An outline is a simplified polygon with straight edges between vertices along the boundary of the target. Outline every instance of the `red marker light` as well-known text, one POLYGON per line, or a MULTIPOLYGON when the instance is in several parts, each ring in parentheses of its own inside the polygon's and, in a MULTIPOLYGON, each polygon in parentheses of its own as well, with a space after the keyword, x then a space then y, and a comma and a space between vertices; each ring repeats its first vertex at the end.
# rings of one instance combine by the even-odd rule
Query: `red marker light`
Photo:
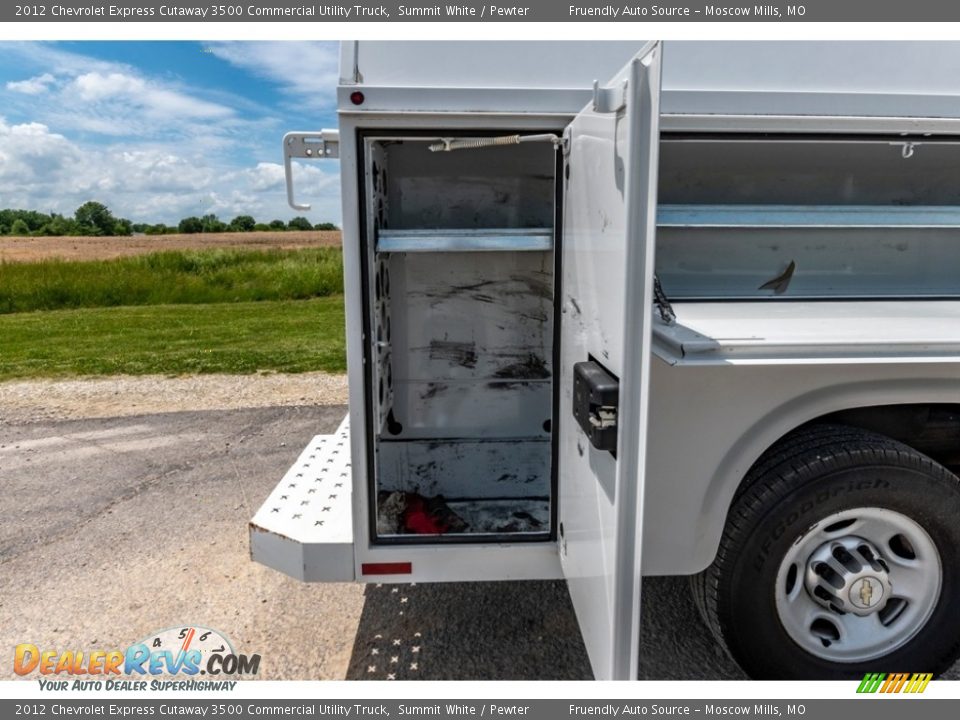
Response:
POLYGON ((364 102, 365 98, 364 94, 359 91, 353 91, 350 96, 350 101, 355 105, 360 105, 364 102))
POLYGON ((380 563, 361 563, 361 573, 364 575, 387 575, 408 574, 412 574, 412 563, 408 562, 384 562, 380 563))

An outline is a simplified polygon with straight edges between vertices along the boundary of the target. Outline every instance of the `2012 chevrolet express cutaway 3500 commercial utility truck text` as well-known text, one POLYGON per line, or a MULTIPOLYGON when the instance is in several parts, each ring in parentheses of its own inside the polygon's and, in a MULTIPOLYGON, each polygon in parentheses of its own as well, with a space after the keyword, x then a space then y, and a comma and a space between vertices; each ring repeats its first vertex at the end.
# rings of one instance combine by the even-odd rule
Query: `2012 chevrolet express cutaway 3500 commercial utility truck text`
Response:
POLYGON ((900 668, 942 672, 960 653, 960 560, 960 227, 960 43, 445 43, 355 42, 342 44, 338 129, 285 136, 289 200, 299 209, 289 177, 293 160, 338 158, 341 172, 350 413, 336 434, 315 438, 250 523, 253 558, 306 581, 410 582, 565 578, 596 678, 637 677, 641 576, 687 574, 703 618, 734 659, 754 678, 835 678, 900 668))

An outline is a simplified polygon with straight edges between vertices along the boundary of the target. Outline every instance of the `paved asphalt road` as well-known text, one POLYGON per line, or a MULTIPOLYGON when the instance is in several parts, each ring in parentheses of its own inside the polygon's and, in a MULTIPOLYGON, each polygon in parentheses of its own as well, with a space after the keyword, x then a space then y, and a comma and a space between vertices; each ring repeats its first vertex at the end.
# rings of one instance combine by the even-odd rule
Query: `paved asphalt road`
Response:
MULTIPOLYGON (((228 636, 240 652, 262 654, 261 677, 273 679, 587 679, 592 676, 564 584, 553 582, 378 586, 302 584, 248 560, 246 522, 312 435, 333 431, 345 411, 340 406, 173 413, 134 417, 0 426, 0 487, 3 493, 3 522, 0 526, 0 649, 28 641, 43 647, 87 649, 125 647, 159 629, 189 624, 212 626, 228 636)), ((710 638, 697 617, 683 578, 657 578, 644 582, 643 661, 641 676, 652 679, 718 679, 743 677, 710 638)), ((11 653, 0 653, 0 679, 13 677, 11 653)))

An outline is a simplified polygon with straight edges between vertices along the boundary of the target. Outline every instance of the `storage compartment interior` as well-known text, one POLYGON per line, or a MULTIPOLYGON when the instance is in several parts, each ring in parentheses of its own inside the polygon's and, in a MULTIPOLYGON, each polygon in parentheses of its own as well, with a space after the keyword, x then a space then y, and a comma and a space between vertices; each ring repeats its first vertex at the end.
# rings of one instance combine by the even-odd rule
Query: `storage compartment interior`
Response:
POLYGON ((694 137, 666 135, 661 142, 657 250, 657 272, 667 295, 673 300, 941 297, 960 297, 960 276, 954 270, 960 260, 960 141, 952 138, 731 136, 694 137))
POLYGON ((438 542, 448 540, 545 540, 551 537, 554 487, 552 457, 554 299, 555 187, 556 152, 550 142, 448 152, 430 152, 431 138, 366 138, 365 143, 368 301, 373 419, 373 487, 376 536, 382 542, 438 542))

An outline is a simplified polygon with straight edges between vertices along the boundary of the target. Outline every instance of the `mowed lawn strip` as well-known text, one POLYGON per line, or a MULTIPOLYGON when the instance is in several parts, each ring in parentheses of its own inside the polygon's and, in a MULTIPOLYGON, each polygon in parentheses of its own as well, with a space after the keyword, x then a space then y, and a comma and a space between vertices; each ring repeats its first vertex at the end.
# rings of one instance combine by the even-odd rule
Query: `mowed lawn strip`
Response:
POLYGON ((307 300, 216 303, 99 308, 6 314, 0 314, 0 379, 125 374, 248 373, 260 371, 295 372, 318 371, 343 372, 345 368, 344 307, 342 295, 307 300))
POLYGON ((342 257, 339 247, 294 250, 190 250, 161 252, 109 260, 83 261, 45 260, 29 263, 0 262, 0 314, 49 310, 140 305, 218 303, 302 299, 341 294, 343 286, 342 257))

